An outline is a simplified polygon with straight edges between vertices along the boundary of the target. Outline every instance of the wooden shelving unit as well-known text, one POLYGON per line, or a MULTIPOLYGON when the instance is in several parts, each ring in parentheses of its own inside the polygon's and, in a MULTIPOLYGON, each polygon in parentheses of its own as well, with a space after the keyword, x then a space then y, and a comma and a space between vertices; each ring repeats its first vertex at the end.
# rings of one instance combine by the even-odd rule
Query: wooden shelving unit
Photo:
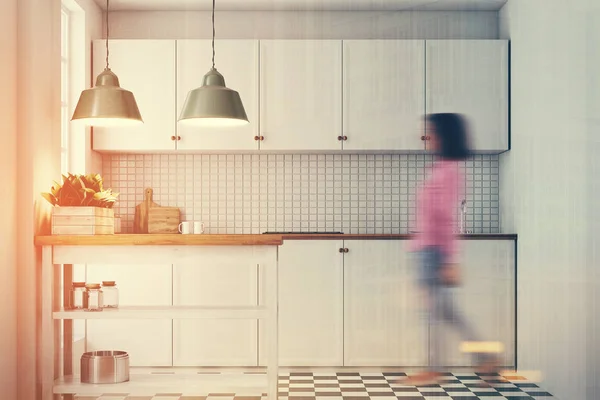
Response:
POLYGON ((278 247, 281 243, 281 237, 237 238, 220 238, 216 241, 205 239, 183 244, 161 244, 149 240, 143 244, 136 240, 118 244, 111 240, 105 245, 94 243, 95 239, 83 240, 79 245, 73 239, 63 240, 38 237, 35 242, 42 247, 42 306, 41 329, 42 381, 42 400, 71 399, 73 395, 86 396, 116 393, 138 396, 150 396, 161 393, 177 393, 200 396, 217 393, 235 393, 243 396, 267 394, 269 399, 277 399, 278 367, 278 247), (73 375, 72 360, 72 324, 73 319, 123 319, 263 319, 268 337, 266 345, 268 354, 266 373, 249 372, 208 374, 176 368, 161 368, 157 370, 131 367, 130 381, 118 384, 82 384, 79 376, 73 375), (80 310, 65 310, 61 300, 61 280, 64 285, 64 299, 69 297, 71 274, 69 270, 72 264, 152 264, 158 260, 176 263, 200 257, 210 257, 217 265, 234 257, 237 246, 253 246, 251 251, 262 271, 263 304, 256 306, 214 306, 210 307, 188 306, 122 306, 117 309, 106 309, 100 312, 88 312, 80 310), (64 343, 61 343, 61 327, 64 327, 64 343), (65 266, 64 282, 60 271, 65 266))

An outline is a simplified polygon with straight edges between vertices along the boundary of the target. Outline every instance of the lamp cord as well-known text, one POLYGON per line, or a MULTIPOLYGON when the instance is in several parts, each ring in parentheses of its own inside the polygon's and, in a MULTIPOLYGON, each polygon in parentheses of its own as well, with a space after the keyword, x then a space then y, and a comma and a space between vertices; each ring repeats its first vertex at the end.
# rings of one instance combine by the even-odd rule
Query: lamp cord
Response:
POLYGON ((106 49, 106 69, 109 69, 109 49, 108 45, 109 31, 109 23, 108 19, 109 7, 109 0, 106 0, 106 39, 105 43, 106 49))
POLYGON ((214 44, 215 40, 215 0, 213 0, 212 15, 212 69, 215 69, 215 48, 214 44))

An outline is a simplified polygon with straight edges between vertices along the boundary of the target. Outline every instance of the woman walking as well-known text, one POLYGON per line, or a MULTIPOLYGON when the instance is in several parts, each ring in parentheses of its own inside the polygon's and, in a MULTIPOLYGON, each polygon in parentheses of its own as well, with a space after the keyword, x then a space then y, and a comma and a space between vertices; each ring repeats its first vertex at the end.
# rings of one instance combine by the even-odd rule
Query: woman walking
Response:
MULTIPOLYGON (((464 179, 458 163, 467 159, 470 153, 465 119, 459 114, 444 113, 426 116, 427 135, 430 139, 430 149, 436 156, 429 178, 424 182, 417 195, 417 232, 411 240, 411 249, 415 254, 418 265, 419 285, 423 290, 429 322, 429 347, 430 351, 429 370, 410 378, 404 383, 417 384, 435 381, 440 374, 444 332, 441 324, 448 324, 459 331, 463 341, 477 341, 476 335, 452 301, 450 288, 460 284, 460 271, 457 262, 458 244, 454 232, 456 228, 456 211, 459 205, 459 199, 463 198, 464 179)), ((476 361, 480 367, 489 370, 496 364, 494 357, 479 353, 476 361)))

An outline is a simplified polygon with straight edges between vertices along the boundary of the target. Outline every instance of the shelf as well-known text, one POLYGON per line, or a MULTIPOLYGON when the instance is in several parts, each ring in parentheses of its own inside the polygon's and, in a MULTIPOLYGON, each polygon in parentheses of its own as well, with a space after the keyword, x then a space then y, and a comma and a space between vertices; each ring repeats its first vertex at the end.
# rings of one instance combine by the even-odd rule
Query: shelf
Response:
POLYGON ((54 319, 263 319, 267 317, 267 308, 263 306, 224 306, 212 307, 190 306, 122 306, 117 309, 105 309, 100 312, 89 312, 81 310, 64 310, 56 311, 52 314, 54 319))
POLYGON ((99 396, 105 394, 122 394, 146 396, 151 396, 162 393, 171 393, 185 395, 205 396, 218 393, 223 394, 249 395, 260 396, 267 391, 267 374, 222 373, 218 374, 178 373, 136 373, 130 372, 130 381, 116 384, 94 384, 80 383, 80 376, 67 376, 56 380, 53 389, 54 394, 76 394, 80 396, 99 396))

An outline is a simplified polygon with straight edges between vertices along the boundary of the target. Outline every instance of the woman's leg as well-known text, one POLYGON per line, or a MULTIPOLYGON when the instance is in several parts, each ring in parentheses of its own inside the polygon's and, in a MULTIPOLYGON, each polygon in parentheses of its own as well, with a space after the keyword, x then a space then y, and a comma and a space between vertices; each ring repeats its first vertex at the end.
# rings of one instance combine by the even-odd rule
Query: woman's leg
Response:
MULTIPOLYGON (((447 323, 457 330, 462 340, 465 341, 475 342, 480 341, 480 338, 464 315, 456 304, 453 298, 451 288, 444 286, 440 286, 435 297, 437 302, 436 309, 438 320, 447 323)), ((491 365, 496 363, 496 359, 492 354, 478 353, 474 353, 474 359, 475 363, 480 366, 487 364, 491 365)), ((443 339, 439 338, 440 342, 443 339)))
POLYGON ((437 295, 439 314, 440 319, 454 327, 459 333, 462 339, 468 341, 477 341, 478 337, 464 316, 456 305, 452 296, 451 289, 447 287, 440 287, 439 292, 437 295))
POLYGON ((442 287, 438 285, 433 285, 428 289, 430 302, 429 315, 429 367, 431 371, 441 372, 442 362, 444 351, 444 335, 443 331, 444 315, 444 309, 442 287))
POLYGON ((426 371, 409 377, 403 383, 411 385, 417 385, 435 382, 439 375, 441 365, 440 361, 440 334, 441 316, 439 306, 438 294, 437 257, 434 249, 426 249, 417 253, 418 285, 420 287, 421 297, 420 301, 427 330, 427 334, 426 339, 429 346, 429 365, 426 371))

